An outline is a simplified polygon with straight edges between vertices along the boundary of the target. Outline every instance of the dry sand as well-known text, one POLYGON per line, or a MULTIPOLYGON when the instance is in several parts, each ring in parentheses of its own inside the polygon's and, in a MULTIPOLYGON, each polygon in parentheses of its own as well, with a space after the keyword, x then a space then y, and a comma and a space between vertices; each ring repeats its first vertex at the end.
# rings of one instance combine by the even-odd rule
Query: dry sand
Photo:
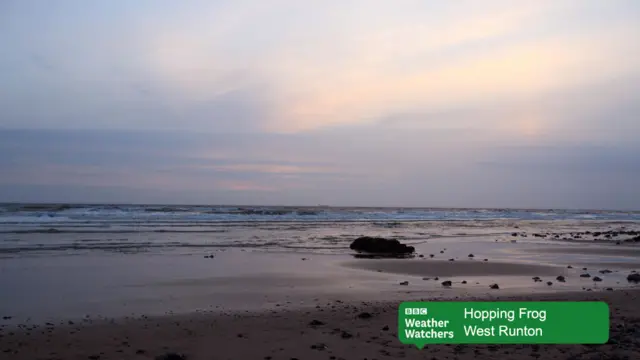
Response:
POLYGON ((88 321, 70 324, 57 324, 13 330, 3 329, 0 333, 0 357, 8 359, 151 359, 172 352, 184 354, 186 359, 287 359, 482 359, 640 359, 640 290, 598 291, 517 297, 502 297, 497 291, 492 300, 603 300, 610 304, 612 320, 610 342, 605 345, 484 345, 431 345, 422 350, 400 343, 397 338, 397 302, 345 303, 339 301, 317 300, 318 308, 307 310, 296 309, 254 313, 232 314, 199 314, 132 319, 88 321), (373 317, 361 320, 357 315, 367 311, 373 317), (315 319, 319 325, 311 325, 315 319))

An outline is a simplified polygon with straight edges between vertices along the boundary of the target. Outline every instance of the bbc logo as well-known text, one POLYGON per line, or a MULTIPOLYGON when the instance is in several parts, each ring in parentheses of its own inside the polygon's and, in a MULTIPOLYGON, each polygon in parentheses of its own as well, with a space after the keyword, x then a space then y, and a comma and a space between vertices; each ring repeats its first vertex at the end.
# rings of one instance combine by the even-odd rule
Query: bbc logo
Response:
POLYGON ((427 308, 405 308, 405 315, 427 315, 428 311, 427 308))

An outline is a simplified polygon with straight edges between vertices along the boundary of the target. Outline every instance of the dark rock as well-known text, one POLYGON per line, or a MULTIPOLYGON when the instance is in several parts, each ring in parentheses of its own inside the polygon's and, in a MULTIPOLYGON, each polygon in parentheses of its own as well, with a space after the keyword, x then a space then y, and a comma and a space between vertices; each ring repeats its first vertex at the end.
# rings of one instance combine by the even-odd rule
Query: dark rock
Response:
POLYGON ((640 274, 638 273, 633 273, 627 276, 627 280, 630 282, 634 282, 636 283, 640 282, 640 274))
POLYGON ((499 289, 499 285, 497 284, 493 284, 489 286, 491 287, 489 288, 494 289, 499 289))
POLYGON ((542 280, 540 277, 536 276, 532 278, 534 281, 535 282, 541 282, 542 280))
POLYGON ((421 278, 426 281, 426 280, 430 280, 430 278, 428 277, 423 277, 425 278, 421 278))
POLYGON ((412 246, 408 246, 405 244, 401 244, 397 239, 388 239, 377 237, 360 237, 354 240, 350 245, 350 249, 358 251, 380 254, 401 255, 412 254, 416 249, 412 246))
POLYGON ((584 267, 584 268, 581 269, 586 271, 588 269, 589 268, 584 267))
POLYGON ((445 251, 440 251, 441 254, 445 253, 443 252, 445 251))
POLYGON ((510 235, 514 237, 518 236, 518 234, 514 232, 515 233, 513 233, 510 235))
POLYGON ((572 269, 573 267, 570 265, 567 266, 568 269, 572 269))
POLYGON ((346 339, 352 338, 353 336, 353 335, 345 331, 342 331, 341 336, 341 338, 346 339))
POLYGON ((487 262, 489 260, 485 258, 483 261, 487 262))
POLYGON ((359 314, 356 316, 360 319, 369 319, 373 316, 369 313, 367 312, 363 312, 359 314))
POLYGON ((553 283, 550 281, 548 281, 547 284, 548 286, 552 286, 553 283))
POLYGON ((96 360, 100 359, 100 355, 91 355, 87 357, 89 358, 88 359, 92 360, 96 360))
POLYGON ((454 261, 456 260, 452 258, 447 261, 454 261))
POLYGON ((566 282, 566 280, 564 276, 557 276, 556 279, 559 282, 566 282))
POLYGON ((141 354, 145 354, 146 352, 146 351, 142 349, 138 349, 137 351, 136 349, 136 354, 141 355, 141 354))
POLYGON ((322 343, 318 343, 318 344, 311 345, 310 349, 319 350, 321 351, 326 349, 327 347, 327 345, 322 343))
POLYGON ((609 287, 604 290, 608 291, 613 291, 613 288, 609 287))
POLYGON ((435 256, 434 254, 430 254, 429 257, 432 258, 435 256))
POLYGON ((585 278, 590 278, 591 276, 590 274, 586 273, 585 274, 581 274, 580 277, 585 278))
POLYGON ((388 331, 389 330, 389 326, 385 325, 382 329, 382 331, 388 331))
POLYGON ((404 286, 409 285, 409 282, 407 281, 402 281, 404 282, 400 282, 399 285, 406 285, 404 286))
POLYGON ((320 326, 325 325, 325 323, 321 321, 317 320, 313 319, 315 320, 312 320, 309 324, 309 326, 320 326))
POLYGON ((417 257, 422 258, 424 258, 424 256, 425 255, 421 254, 417 257))
POLYGON ((603 274, 607 274, 612 273, 612 271, 607 269, 603 269, 605 270, 600 270, 599 273, 603 274))
POLYGON ((465 284, 467 284, 467 282, 468 281, 464 280, 460 283, 465 284))
POLYGON ((469 254, 468 256, 469 258, 473 258, 475 256, 473 254, 469 254))
POLYGON ((437 277, 435 277, 434 280, 437 281, 440 279, 437 277))
POLYGON ((168 353, 163 355, 157 356, 156 355, 155 360, 186 360, 187 358, 185 355, 176 353, 168 353))
POLYGON ((596 276, 591 279, 595 282, 601 282, 602 280, 602 279, 596 276))
POLYGON ((12 319, 12 316, 3 316, 3 320, 8 320, 12 319))
POLYGON ((450 287, 452 286, 452 282, 448 280, 446 281, 444 281, 440 284, 442 284, 442 286, 446 287, 450 287))

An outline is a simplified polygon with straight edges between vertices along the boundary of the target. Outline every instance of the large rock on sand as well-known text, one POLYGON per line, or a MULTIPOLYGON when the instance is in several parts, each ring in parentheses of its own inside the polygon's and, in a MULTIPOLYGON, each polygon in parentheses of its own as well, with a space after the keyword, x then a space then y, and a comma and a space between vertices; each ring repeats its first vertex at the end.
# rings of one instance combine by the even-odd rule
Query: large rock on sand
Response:
POLYGON ((415 250, 413 246, 408 246, 405 244, 401 244, 397 239, 389 239, 377 237, 371 237, 366 236, 355 239, 351 244, 349 248, 353 250, 375 254, 402 255, 406 255, 414 253, 415 250))
POLYGON ((633 273, 627 276, 627 280, 630 282, 634 282, 636 283, 640 282, 640 273, 633 273))

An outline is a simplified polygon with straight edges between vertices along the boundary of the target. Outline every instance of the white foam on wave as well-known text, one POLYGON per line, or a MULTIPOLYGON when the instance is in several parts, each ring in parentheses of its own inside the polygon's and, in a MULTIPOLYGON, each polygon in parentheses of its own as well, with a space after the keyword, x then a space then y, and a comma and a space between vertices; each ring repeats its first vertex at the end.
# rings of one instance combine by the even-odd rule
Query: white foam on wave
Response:
POLYGON ((22 215, 9 215, 7 216, 0 216, 0 223, 53 223, 74 222, 71 218, 60 216, 50 216, 46 215, 44 216, 22 215))

